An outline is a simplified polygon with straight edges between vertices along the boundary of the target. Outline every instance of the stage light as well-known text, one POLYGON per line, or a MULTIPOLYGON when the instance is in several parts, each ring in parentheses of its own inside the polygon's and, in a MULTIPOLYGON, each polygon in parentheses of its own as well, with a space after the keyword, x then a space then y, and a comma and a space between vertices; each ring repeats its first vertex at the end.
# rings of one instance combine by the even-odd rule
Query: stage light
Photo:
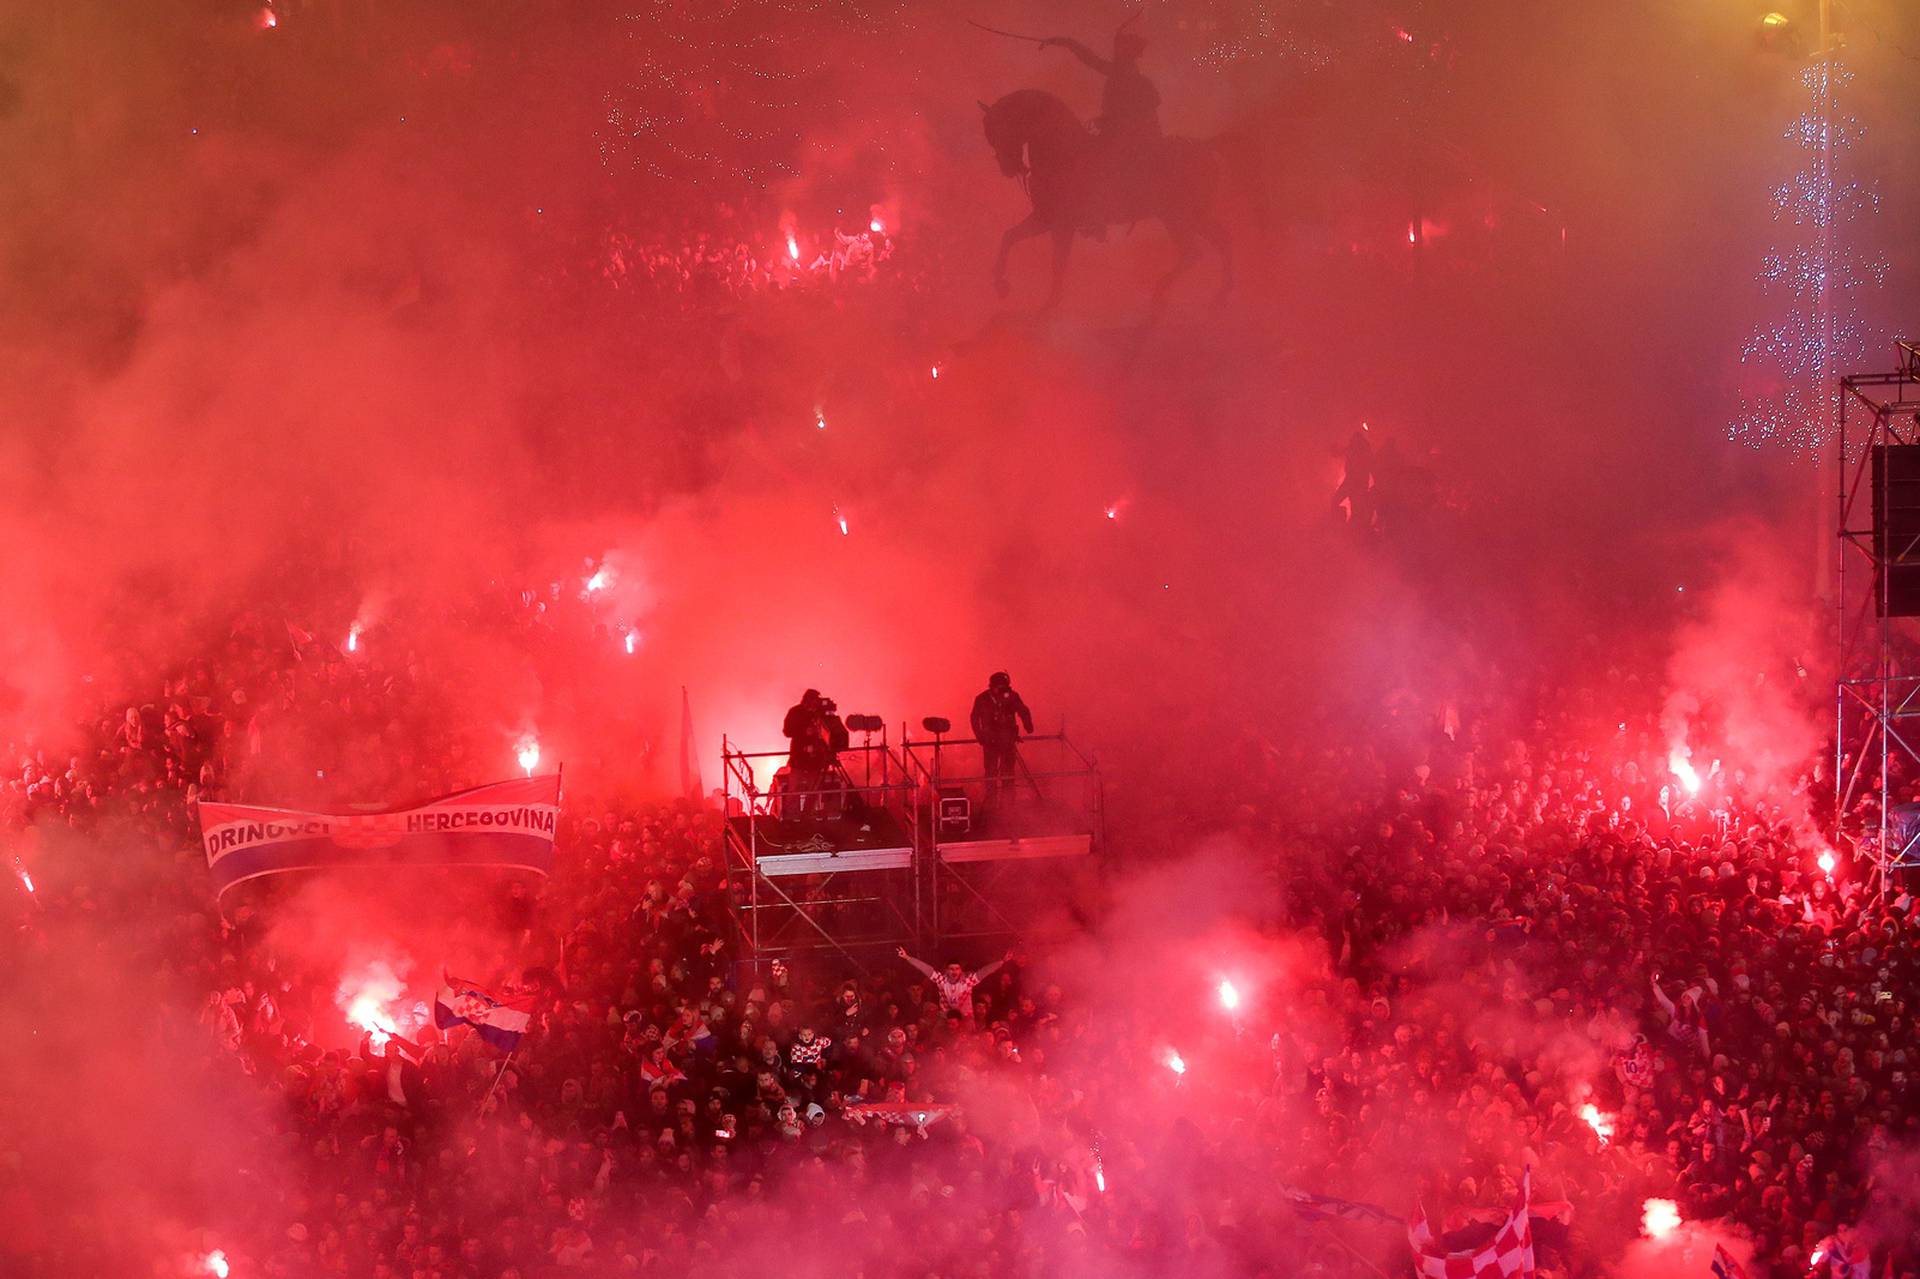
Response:
POLYGON ((947 719, 942 717, 927 717, 922 719, 922 726, 924 730, 937 736, 950 732, 952 728, 951 722, 947 719))
POLYGON ((845 720, 846 727, 851 731, 866 733, 882 731, 885 727, 885 723, 882 717, 875 715, 865 715, 857 714, 847 716, 845 720))

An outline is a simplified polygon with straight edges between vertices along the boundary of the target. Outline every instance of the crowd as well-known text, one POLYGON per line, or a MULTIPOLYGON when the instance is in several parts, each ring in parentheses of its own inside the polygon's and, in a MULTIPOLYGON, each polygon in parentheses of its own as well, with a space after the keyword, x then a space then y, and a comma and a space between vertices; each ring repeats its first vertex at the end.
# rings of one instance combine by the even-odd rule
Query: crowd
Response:
POLYGON ((624 294, 695 301, 727 301, 755 293, 846 283, 871 283, 894 255, 895 242, 877 222, 853 232, 832 229, 827 240, 816 243, 811 235, 805 248, 796 232, 783 243, 769 243, 765 237, 743 229, 730 229, 725 219, 715 228, 674 233, 662 229, 651 235, 638 234, 623 226, 607 227, 600 257, 602 278, 609 287, 624 294))
POLYGON ((1669 771, 1652 716, 1599 732, 1603 698, 1393 708, 1376 731, 1275 747, 1250 735, 1225 771, 1233 839, 1262 888, 1238 894, 1235 931, 1102 934, 1024 952, 745 963, 730 916, 716 813, 694 802, 624 804, 570 794, 552 881, 493 889, 502 951, 519 962, 483 978, 535 1001, 530 1031, 508 1059, 462 1028, 436 1034, 416 988, 395 1006, 400 1034, 352 1038, 337 1003, 342 973, 276 951, 269 900, 211 904, 191 807, 202 796, 266 800, 282 753, 321 773, 377 758, 417 794, 488 779, 434 711, 433 674, 419 663, 352 659, 275 618, 253 615, 196 662, 153 674, 153 699, 101 714, 75 754, 19 750, 3 794, 24 895, 15 982, 30 988, 110 935, 157 980, 159 1040, 244 1107, 281 1177, 135 1236, 44 1156, 67 1145, 65 1110, 26 1112, 0 1141, 0 1201, 18 1226, 0 1244, 7 1274, 196 1274, 281 1276, 508 1279, 567 1274, 786 1273, 885 1276, 1406 1274, 1409 1254, 1398 1226, 1299 1203, 1290 1188, 1407 1215, 1418 1201, 1459 1245, 1485 1240, 1530 1168, 1541 1276, 1615 1274, 1651 1197, 1751 1250, 1749 1273, 1920 1274, 1920 1215, 1899 1171, 1920 1147, 1908 1002, 1918 987, 1911 897, 1867 891, 1854 866, 1823 871, 1805 832, 1813 787, 1712 774, 1694 796, 1669 771), (111 833, 117 854, 71 874, 55 846, 111 833), (1243 992, 1222 1007, 1213 982, 1230 974, 1243 992))

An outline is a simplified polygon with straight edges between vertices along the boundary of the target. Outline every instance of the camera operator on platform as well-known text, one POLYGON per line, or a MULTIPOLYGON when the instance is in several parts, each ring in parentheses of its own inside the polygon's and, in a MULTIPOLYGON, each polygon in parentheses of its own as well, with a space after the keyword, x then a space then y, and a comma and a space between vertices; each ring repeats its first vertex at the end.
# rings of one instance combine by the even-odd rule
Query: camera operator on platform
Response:
POLYGON ((783 733, 790 741, 787 789, 803 793, 820 791, 825 785, 841 751, 850 745, 849 732, 833 701, 823 697, 816 689, 807 689, 799 702, 787 711, 783 724, 783 733))

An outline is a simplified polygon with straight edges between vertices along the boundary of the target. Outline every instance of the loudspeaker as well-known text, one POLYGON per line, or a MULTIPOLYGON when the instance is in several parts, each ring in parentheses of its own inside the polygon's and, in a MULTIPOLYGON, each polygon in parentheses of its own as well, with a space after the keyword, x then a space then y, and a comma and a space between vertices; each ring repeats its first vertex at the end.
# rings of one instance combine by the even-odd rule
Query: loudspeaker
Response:
POLYGON ((1874 544, 1885 576, 1885 592, 1876 594, 1876 608, 1882 616, 1920 616, 1920 445, 1883 445, 1874 447, 1872 462, 1874 544))

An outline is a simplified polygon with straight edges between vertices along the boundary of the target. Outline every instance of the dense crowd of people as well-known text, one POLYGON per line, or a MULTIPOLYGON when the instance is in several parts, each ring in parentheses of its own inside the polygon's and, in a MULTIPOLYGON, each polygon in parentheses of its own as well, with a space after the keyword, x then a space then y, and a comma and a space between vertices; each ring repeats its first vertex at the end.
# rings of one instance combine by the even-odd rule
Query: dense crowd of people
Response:
POLYGON ((616 291, 650 298, 701 301, 733 300, 755 293, 872 282, 894 255, 895 243, 876 218, 868 227, 849 232, 835 227, 821 243, 810 235, 805 248, 796 232, 778 244, 722 220, 715 228, 645 236, 623 227, 608 227, 600 259, 602 280, 616 291))
MULTIPOLYGON (((1238 869, 1263 885, 1198 933, 1110 930, 998 952, 748 962, 732 922, 716 812, 690 801, 642 804, 570 795, 551 882, 483 885, 502 964, 481 977, 534 1002, 533 1024, 511 1057, 426 1015, 432 975, 393 1002, 395 1035, 349 1031, 339 999, 350 968, 286 955, 270 923, 289 895, 212 903, 195 838, 193 804, 284 778, 265 762, 286 754, 321 774, 377 759, 415 794, 489 779, 437 714, 430 670, 346 655, 275 618, 249 615, 201 660, 155 674, 153 700, 103 711, 74 753, 21 748, 2 792, 22 886, 15 981, 32 988, 110 935, 161 985, 149 1013, 177 1064, 240 1096, 279 1177, 259 1175, 247 1203, 197 1201, 200 1220, 101 1229, 90 1194, 39 1162, 65 1142, 66 1112, 24 1112, 0 1148, 0 1198, 25 1225, 0 1244, 9 1274, 125 1274, 231 1274, 466 1279, 689 1271, 915 1275, 1168 1273, 1341 1276, 1407 1272, 1403 1219, 1418 1202, 1464 1248, 1490 1236, 1530 1167, 1541 1276, 1617 1274, 1650 1197, 1752 1254, 1752 1275, 1920 1273, 1919 1215, 1901 1177, 1916 1151, 1913 901, 1898 885, 1872 892, 1850 864, 1823 870, 1808 834, 1812 783, 1709 775, 1694 795, 1670 772, 1653 716, 1596 732, 1602 698, 1557 698, 1558 716, 1509 705, 1395 705, 1374 734, 1277 747, 1250 736, 1226 773, 1238 869), (112 839, 116 856, 63 866, 76 841, 112 839)), ((1165 912, 1154 870, 1117 898, 1165 912)))

